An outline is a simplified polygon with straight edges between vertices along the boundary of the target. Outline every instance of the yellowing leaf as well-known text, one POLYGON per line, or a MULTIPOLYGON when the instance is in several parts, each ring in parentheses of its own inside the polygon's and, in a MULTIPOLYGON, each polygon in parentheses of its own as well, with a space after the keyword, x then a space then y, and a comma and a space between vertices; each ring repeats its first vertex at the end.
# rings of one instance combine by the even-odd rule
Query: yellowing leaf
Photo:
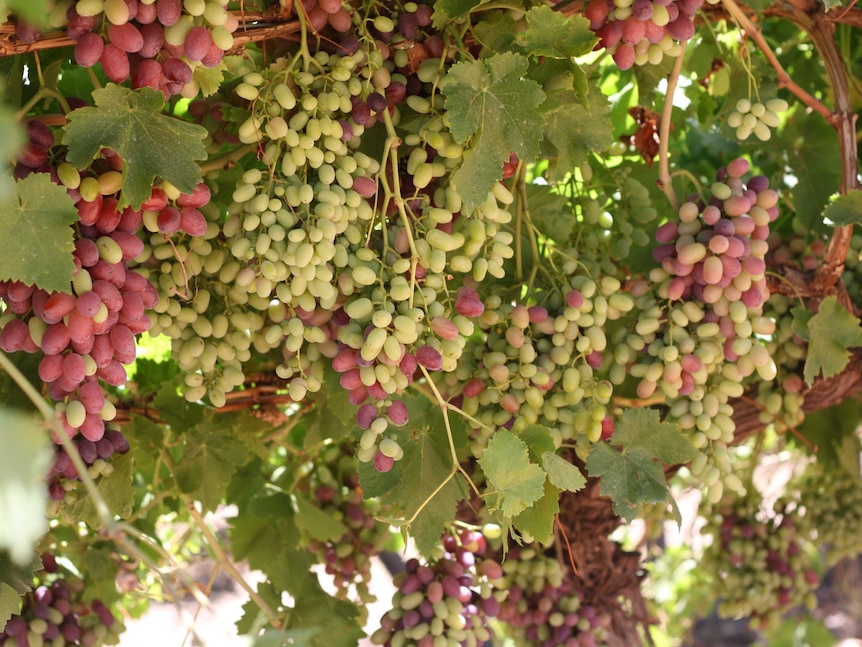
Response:
POLYGON ((203 127, 163 114, 164 99, 160 92, 147 88, 132 90, 113 84, 109 85, 92 93, 97 107, 85 107, 70 112, 63 140, 70 148, 66 159, 80 168, 87 166, 103 148, 109 148, 119 155, 123 162, 124 183, 119 208, 129 205, 136 209, 150 196, 156 177, 166 180, 185 193, 191 193, 202 179, 197 161, 207 159, 203 141, 207 134, 203 127))
POLYGON ((502 166, 513 152, 522 159, 531 160, 538 154, 544 120, 538 109, 546 97, 537 82, 524 78, 528 68, 527 57, 512 53, 502 53, 483 60, 459 63, 451 67, 441 84, 441 89, 446 96, 445 105, 453 136, 460 144, 473 138, 462 165, 454 174, 452 180, 469 213, 486 200, 488 191, 502 176, 502 166))
POLYGON ((75 269, 72 254, 74 250, 73 230, 70 225, 77 221, 78 213, 65 188, 54 183, 47 173, 34 173, 12 184, 11 190, 0 193, 0 280, 13 280, 40 287, 48 291, 70 292, 72 276, 75 269))
POLYGON ((825 378, 839 374, 848 364, 850 357, 849 348, 862 346, 862 330, 859 319, 855 317, 837 301, 836 296, 830 296, 822 301, 816 314, 808 320, 808 331, 810 339, 804 371, 804 379, 810 386, 821 372, 825 378))
POLYGON ((543 496, 546 474, 537 464, 530 462, 527 444, 508 430, 500 430, 490 439, 479 463, 494 491, 492 498, 494 507, 498 507, 505 517, 511 518, 519 514, 543 496))

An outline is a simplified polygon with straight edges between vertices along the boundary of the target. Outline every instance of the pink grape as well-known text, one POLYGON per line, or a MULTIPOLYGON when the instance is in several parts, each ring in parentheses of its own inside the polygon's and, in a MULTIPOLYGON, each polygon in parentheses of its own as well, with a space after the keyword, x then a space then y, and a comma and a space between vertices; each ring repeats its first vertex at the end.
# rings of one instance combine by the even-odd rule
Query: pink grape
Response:
POLYGON ((176 207, 168 206, 159 213, 157 220, 158 231, 164 234, 170 234, 179 231, 181 220, 180 212, 176 207))
MULTIPOLYGON (((69 346, 70 338, 69 331, 65 323, 59 322, 54 324, 49 325, 42 337, 41 344, 41 348, 44 354, 49 355, 57 355, 69 346)), ((19 322, 26 328, 26 324, 19 322)), ((21 320, 12 320, 16 322, 21 320)))
POLYGON ((378 450, 375 455, 373 461, 374 467, 378 472, 383 473, 390 471, 394 463, 393 458, 386 456, 378 450))
POLYGON ((187 33, 184 43, 185 54, 188 59, 192 61, 200 61, 205 57, 213 43, 210 33, 206 28, 199 26, 195 26, 187 33))
POLYGON ((78 394, 78 398, 84 406, 88 413, 97 414, 101 411, 104 406, 105 398, 105 394, 103 388, 95 381, 90 382, 86 382, 79 387, 78 394))
POLYGON ((196 208, 188 206, 180 209, 180 230, 191 236, 201 236, 205 234, 207 230, 207 221, 201 212, 196 208))
POLYGON ((150 59, 156 56, 162 48, 164 44, 164 29, 159 23, 143 24, 140 29, 142 37, 142 46, 138 53, 142 57, 146 59, 150 59))
POLYGON ((356 416, 357 424, 361 429, 366 430, 370 428, 372 423, 378 416, 377 408, 373 405, 369 404, 365 404, 358 408, 356 416))
POLYGON ((397 426, 401 426, 407 423, 409 419, 409 414, 407 408, 401 400, 395 400, 387 408, 387 415, 392 423, 397 426))
POLYGON ((211 192, 209 188, 205 183, 200 182, 191 194, 181 194, 176 201, 177 206, 182 207, 190 207, 199 208, 209 203, 211 198, 211 192))
POLYGON ((116 325, 111 330, 109 334, 112 347, 114 351, 114 357, 124 364, 131 364, 134 360, 136 356, 136 348, 135 337, 127 326, 123 325, 116 325))
POLYGON ((91 67, 100 60, 104 49, 104 42, 98 34, 89 31, 82 35, 75 46, 74 51, 74 57, 77 64, 83 67, 91 67))
POLYGON ((7 322, 0 333, 0 348, 8 353, 16 352, 25 349, 26 340, 30 340, 29 328, 25 322, 19 319, 13 319, 7 322))
POLYGON ((76 300, 73 295, 62 293, 55 293, 46 300, 42 308, 42 317, 45 322, 49 324, 53 324, 59 322, 76 307, 76 300))
POLYGON ((111 24, 108 28, 108 37, 109 41, 121 50, 128 53, 136 53, 140 51, 143 45, 143 36, 136 26, 129 22, 117 25, 111 24))
POLYGON ((76 308, 79 313, 86 317, 93 317, 99 310, 102 304, 102 301, 96 293, 91 291, 92 292, 87 292, 79 296, 76 302, 76 308))
POLYGON ((63 374, 63 356, 59 355, 44 355, 40 361, 38 371, 39 377, 43 382, 48 383, 55 381, 63 374))
POLYGON ((156 0, 157 17, 160 23, 165 26, 170 26, 177 23, 182 13, 182 0, 156 0))
POLYGON ((624 42, 619 42, 613 54, 613 58, 620 70, 628 70, 634 65, 635 59, 635 52, 634 48, 631 44, 624 42))
POLYGON ((442 356, 439 351, 430 346, 425 345, 419 348, 416 352, 416 358, 419 364, 430 370, 435 371, 442 369, 442 356))
POLYGON ((84 438, 93 442, 100 440, 104 435, 105 428, 104 421, 97 415, 88 413, 85 418, 84 423, 80 426, 80 431, 84 438))
POLYGON ((159 89, 160 84, 162 77, 162 67, 156 60, 145 58, 137 64, 131 78, 133 88, 149 87, 155 89, 159 89))
POLYGON ((127 53, 111 43, 105 45, 100 60, 103 70, 110 81, 120 83, 128 79, 130 74, 130 66, 127 53))

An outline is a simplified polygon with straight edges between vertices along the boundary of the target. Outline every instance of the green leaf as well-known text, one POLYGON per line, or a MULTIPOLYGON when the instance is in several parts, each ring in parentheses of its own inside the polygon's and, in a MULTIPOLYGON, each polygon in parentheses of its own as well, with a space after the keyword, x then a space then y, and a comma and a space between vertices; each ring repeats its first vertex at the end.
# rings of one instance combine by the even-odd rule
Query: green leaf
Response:
MULTIPOLYGON (((114 469, 110 475, 100 477, 96 487, 112 515, 125 519, 129 517, 133 511, 135 498, 135 490, 132 484, 133 477, 132 470, 133 459, 131 452, 111 458, 111 463, 114 469)), ((76 503, 69 508, 69 513, 72 518, 85 522, 92 528, 96 530, 103 528, 102 519, 98 513, 91 497, 82 493, 76 503)))
POLYGON ((799 181, 792 189, 792 199, 796 212, 796 217, 802 230, 813 233, 829 231, 824 222, 821 215, 826 204, 840 182, 840 165, 834 162, 838 157, 837 141, 831 126, 817 114, 807 114, 805 106, 799 104, 790 114, 781 142, 774 143, 787 153, 786 165, 793 170, 793 175, 799 181))
POLYGON ((321 541, 338 540, 348 531, 345 525, 333 517, 312 504, 304 496, 299 495, 295 497, 298 513, 296 518, 297 526, 315 540, 321 541))
POLYGON ((566 90, 550 93, 545 107, 547 123, 544 132, 543 152, 552 160, 553 167, 547 178, 554 183, 560 181, 577 166, 588 158, 589 152, 601 152, 614 141, 614 132, 607 97, 596 88, 590 88, 586 107, 580 103, 580 98, 575 91, 566 90))
POLYGON ((479 5, 482 0, 439 0, 433 4, 434 8, 434 12, 432 16, 432 25, 436 28, 442 28, 446 26, 453 20, 467 15, 471 10, 479 5))
MULTIPOLYGON (((422 508, 413 523, 407 528, 421 553, 427 555, 438 544, 441 533, 454 517, 457 504, 464 496, 462 477, 458 475, 452 477, 452 458, 440 408, 432 404, 428 398, 417 396, 404 396, 403 400, 409 411, 409 422, 399 430, 404 435, 398 439, 404 450, 404 456, 388 473, 380 474, 371 463, 362 463, 359 468, 361 488, 365 497, 378 497, 383 507, 381 515, 389 515, 389 521, 394 525, 403 525, 405 519, 410 519, 422 508)), ((456 451, 467 446, 463 421, 459 417, 451 416, 450 420, 456 451)))
POLYGON ((483 60, 458 63, 451 67, 441 83, 441 90, 446 96, 445 105, 453 136, 460 144, 473 137, 462 166, 453 174, 452 180, 469 213, 487 199, 488 190, 502 177, 502 166, 512 152, 526 160, 534 159, 538 153, 544 119, 537 110, 546 97, 537 82, 524 78, 528 68, 528 61, 524 56, 512 53, 502 53, 483 60))
POLYGON ((163 384, 153 401, 154 408, 158 411, 162 420, 176 433, 182 433, 194 427, 203 421, 205 408, 199 404, 187 402, 178 392, 178 385, 183 383, 179 377, 163 384))
POLYGON ((173 380, 179 372, 178 364, 172 359, 161 361, 139 356, 135 361, 135 369, 134 380, 138 388, 138 392, 143 395, 157 392, 164 384, 173 380))
POLYGON ((551 186, 536 184, 526 184, 527 199, 530 209, 531 220, 543 235, 558 243, 566 243, 571 237, 576 222, 570 207, 568 197, 555 192, 551 186))
POLYGON ((216 93, 220 87, 228 67, 223 59, 217 66, 213 67, 199 66, 194 69, 194 79, 197 83, 203 97, 208 97, 216 93))
POLYGON ((4 23, 7 19, 10 12, 14 13, 18 16, 24 18, 32 24, 41 27, 47 26, 48 16, 54 6, 47 0, 0 0, 0 24, 4 23))
POLYGON ((826 379, 842 372, 850 361, 850 348, 862 346, 862 331, 859 320, 840 304, 834 295, 822 300, 817 313, 807 322, 810 338, 804 373, 805 380, 810 386, 821 372, 826 379))
POLYGON ((500 509, 504 516, 510 518, 514 517, 536 501, 543 495, 546 476, 544 471, 537 464, 530 462, 527 444, 508 430, 500 430, 491 437, 479 463, 489 483, 494 489, 492 506, 500 509))
POLYGON ((35 285, 48 291, 70 292, 72 277, 75 267, 72 254, 74 250, 74 232, 70 225, 78 220, 78 213, 65 188, 54 183, 47 173, 35 173, 15 182, 10 192, 0 193, 0 280, 20 281, 29 285, 35 285))
POLYGON ((660 421, 658 410, 638 408, 626 410, 617 423, 615 431, 610 441, 596 444, 587 458, 586 465, 589 475, 601 478, 601 492, 612 499, 615 512, 628 521, 632 520, 641 504, 664 502, 670 500, 662 463, 673 464, 683 463, 692 459, 697 453, 690 441, 671 424, 660 421))
POLYGON ((0 454, 0 520, 0 550, 7 550, 15 563, 25 565, 33 558, 37 541, 49 529, 44 512, 48 499, 45 477, 53 461, 54 451, 44 424, 38 422, 35 416, 27 415, 15 410, 0 408, 0 446, 3 450, 0 454))
POLYGON ((549 544, 553 536, 555 516, 559 513, 559 498, 560 490, 547 481, 544 485, 544 491, 541 498, 514 518, 512 522, 515 528, 530 535, 538 542, 544 544, 549 544))
POLYGON ((6 551, 0 549, 0 631, 2 631, 9 619, 20 612, 22 605, 22 596, 33 588, 34 572, 42 568, 41 560, 37 555, 29 564, 19 565, 14 562, 6 551))
POLYGON ((204 511, 214 510, 225 496, 230 479, 238 467, 244 465, 249 459, 248 447, 236 437, 238 432, 233 420, 210 414, 206 420, 185 434, 183 458, 177 469, 175 476, 181 491, 192 495, 201 502, 204 511))
POLYGON ((674 424, 660 421, 660 416, 657 410, 649 408, 635 408, 626 410, 617 422, 611 443, 626 450, 640 447, 650 452, 661 462, 667 464, 681 464, 692 460, 698 452, 687 437, 679 431, 674 424))
POLYGON ((846 194, 836 197, 831 203, 827 205, 823 212, 823 218, 831 221, 834 226, 842 226, 862 223, 862 190, 854 189, 846 194))
POLYGON ((582 16, 566 17, 561 12, 555 11, 548 6, 541 6, 532 8, 525 16, 528 26, 523 35, 525 48, 528 54, 536 56, 568 60, 574 68, 581 70, 571 59, 590 53, 598 39, 589 26, 589 20, 582 16))
POLYGON ((113 84, 92 93, 97 107, 86 107, 70 112, 63 142, 69 146, 67 160, 83 169, 105 148, 110 148, 122 158, 124 182, 119 208, 129 205, 137 209, 150 196, 156 176, 171 183, 183 193, 191 193, 202 179, 198 162, 208 157, 202 141, 208 134, 203 127, 163 114, 164 99, 161 93, 150 88, 132 90, 113 84))
POLYGON ((804 341, 810 341, 809 323, 814 314, 812 311, 804 307, 798 306, 791 309, 791 313, 793 317, 791 327, 794 334, 804 341))
POLYGON ((308 416, 308 429, 304 439, 304 447, 312 448, 327 440, 339 441, 347 438, 350 433, 356 426, 356 407, 350 403, 348 392, 339 385, 339 374, 334 371, 330 371, 325 374, 324 381, 325 387, 314 395, 315 411, 313 416, 308 416))
POLYGON ((587 460, 587 468, 591 476, 601 477, 601 492, 612 499, 614 511, 621 517, 629 521, 634 520, 640 503, 665 502, 668 497, 668 491, 662 466, 648 450, 640 448, 619 452, 607 443, 598 443, 592 450, 587 460))
POLYGON ((530 452, 530 456, 537 462, 541 462, 541 456, 547 452, 554 452, 556 448, 550 429, 543 425, 527 425, 523 430, 518 433, 518 437, 527 444, 530 452))
POLYGON ((586 483, 586 479, 579 469, 568 461, 554 453, 545 451, 542 455, 542 465, 548 476, 550 482, 559 489, 574 492, 578 491, 584 487, 586 483))
MULTIPOLYGON (((9 374, 4 371, 0 371, 0 408, 5 407, 21 409, 27 412, 34 412, 35 408, 31 400, 9 374)), ((31 384, 38 384, 40 380, 38 373, 38 367, 42 355, 35 353, 26 353, 22 351, 7 355, 16 367, 21 371, 31 384)))

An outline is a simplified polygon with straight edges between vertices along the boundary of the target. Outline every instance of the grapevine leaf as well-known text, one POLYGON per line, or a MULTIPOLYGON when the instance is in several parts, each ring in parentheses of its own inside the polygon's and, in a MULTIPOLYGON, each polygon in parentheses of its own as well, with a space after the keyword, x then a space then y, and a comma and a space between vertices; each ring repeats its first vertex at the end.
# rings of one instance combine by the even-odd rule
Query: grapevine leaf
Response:
POLYGON ((432 25, 436 28, 442 28, 449 24, 452 20, 466 16, 474 8, 480 4, 481 0, 440 0, 434 3, 434 12, 432 18, 432 25))
POLYGON ((51 3, 46 0, 0 0, 0 24, 3 24, 7 19, 10 12, 15 13, 18 17, 23 18, 32 24, 38 26, 47 26, 48 17, 53 7, 51 3))
POLYGON ((614 511, 621 517, 629 521, 633 520, 640 503, 665 502, 669 496, 662 466, 648 450, 641 448, 618 451, 605 442, 596 444, 587 459, 587 468, 591 476, 600 477, 601 492, 612 499, 614 511))
POLYGON ((124 182, 119 208, 129 205, 136 209, 150 196, 156 176, 168 181, 183 193, 191 193, 202 179, 197 161, 207 158, 203 142, 208 133, 203 127, 163 114, 164 96, 159 92, 148 87, 132 90, 113 84, 92 93, 97 107, 84 107, 69 113, 63 142, 69 146, 67 159, 79 168, 84 168, 105 148, 110 148, 122 158, 124 182))
MULTIPOLYGON (((240 635, 247 635, 254 636, 259 634, 261 629, 269 625, 269 621, 254 600, 249 598, 246 603, 242 606, 243 614, 235 624, 240 635)), ((267 581, 263 581, 258 584, 257 589, 258 596, 272 609, 278 609, 281 605, 281 594, 271 582, 267 581)))
POLYGON ((286 612, 286 629, 321 628, 312 635, 308 645, 315 647, 355 647, 365 634, 357 624, 358 608, 353 604, 343 600, 339 600, 323 590, 315 573, 307 569, 299 575, 297 585, 288 590, 295 602, 294 607, 286 612))
POLYGON ((592 151, 602 151, 614 141, 613 125, 610 116, 607 97, 594 87, 588 94, 586 107, 580 103, 578 94, 571 90, 562 90, 550 93, 545 107, 547 122, 544 132, 545 138, 543 145, 544 152, 552 159, 553 167, 549 174, 549 181, 559 182, 578 165, 587 159, 588 154, 592 151))
POLYGON ((849 348, 862 346, 862 331, 859 320, 840 304, 834 295, 822 300, 817 313, 807 322, 810 339, 804 371, 804 379, 810 386, 821 372, 825 379, 838 374, 847 366, 850 358, 849 348))
MULTIPOLYGON (((833 163, 837 152, 834 137, 830 137, 831 129, 829 124, 813 115, 806 114, 803 107, 797 107, 792 113, 782 134, 782 140, 787 143, 788 158, 787 162, 798 182, 792 189, 792 198, 795 208, 796 218, 803 229, 823 233, 829 231, 822 219, 822 212, 836 186, 840 183, 840 166, 833 163)), ((782 142, 776 142, 776 146, 782 146, 782 142)))
POLYGON ((554 453, 545 451, 542 455, 542 465, 548 476, 550 482, 559 489, 574 492, 578 491, 584 487, 586 483, 586 479, 579 469, 568 461, 554 453))
POLYGON ((553 532, 555 515, 559 513, 559 498, 560 490, 547 481, 544 485, 544 492, 541 498, 515 517, 511 522, 519 531, 527 533, 540 543, 546 544, 550 542, 553 532))
MULTIPOLYGON (((111 463, 113 470, 110 475, 100 477, 96 487, 112 515, 127 519, 132 513, 134 504, 135 490, 132 484, 133 477, 132 468, 132 453, 128 453, 111 458, 111 463)), ((77 502, 70 507, 69 513, 74 518, 85 522, 92 528, 96 530, 103 528, 103 523, 91 496, 81 495, 77 502)))
POLYGON ((45 477, 52 462, 54 453, 46 430, 31 415, 0 407, 0 446, 3 450, 0 454, 0 510, 0 550, 6 549, 15 563, 24 565, 32 559, 37 541, 48 529, 44 511, 47 501, 47 489, 45 485, 45 477))
POLYGON ((269 630, 254 639, 250 647, 283 647, 286 645, 293 647, 310 647, 314 644, 311 640, 314 636, 324 629, 324 627, 313 627, 286 631, 278 630, 269 630))
POLYGON ((496 501, 493 507, 499 507, 505 517, 511 518, 517 515, 540 498, 543 494, 546 475, 538 465, 530 461, 527 444, 508 430, 500 430, 490 439, 482 457, 479 462, 489 483, 495 490, 496 501))
POLYGON ((635 408, 626 410, 615 425, 615 431, 610 442, 624 450, 640 448, 652 453, 657 460, 666 464, 681 464, 692 460, 697 452, 689 440, 679 432, 673 423, 661 422, 658 410, 647 408, 635 408))
MULTIPOLYGON (((409 411, 409 423, 399 430, 403 434, 398 440, 404 451, 404 456, 385 474, 378 473, 371 463, 361 463, 359 473, 364 497, 378 497, 383 507, 382 514, 390 514, 390 522, 397 526, 420 512, 408 529, 421 553, 428 554, 436 545, 447 522, 453 518, 457 502, 465 496, 460 475, 452 476, 452 459, 441 411, 426 398, 405 396, 403 400, 409 411)), ((456 451, 466 445, 466 436, 462 421, 453 417, 450 421, 456 451)))
POLYGON ((617 422, 614 433, 609 442, 598 443, 587 458, 586 466, 590 476, 601 477, 601 491, 612 499, 614 510, 622 517, 629 521, 633 519, 640 503, 664 502, 670 500, 662 463, 673 464, 683 463, 692 459, 697 452, 690 442, 672 423, 660 422, 658 410, 643 408, 627 409, 617 422))
POLYGON ((176 479, 181 491, 194 496, 202 503, 204 511, 213 510, 224 498, 231 477, 237 468, 245 464, 249 457, 248 449, 244 443, 237 438, 237 431, 231 420, 207 419, 201 424, 186 433, 182 464, 177 466, 176 479))
POLYGON ((97 547, 91 546, 81 546, 80 554, 76 556, 75 564, 82 570, 88 584, 83 593, 84 599, 88 600, 99 599, 108 604, 120 599, 123 595, 117 590, 116 579, 119 568, 114 551, 106 546, 97 547))
MULTIPOLYGON (((827 471, 841 468, 846 460, 857 461, 859 440, 855 436, 858 421, 862 416, 862 403, 854 398, 849 398, 836 405, 817 411, 807 413, 803 422, 798 428, 801 435, 800 442, 796 442, 795 435, 788 437, 789 441, 794 442, 797 447, 807 450, 816 447, 816 459, 827 471)), ((854 468, 858 473, 858 461, 854 468)))
POLYGON ((160 361, 150 358, 139 356, 135 361, 135 372, 134 379, 140 394, 156 393, 165 383, 173 380, 179 372, 178 366, 175 360, 171 359, 160 361))
POLYGON ((477 43, 481 44, 484 50, 490 52, 498 52, 509 51, 517 48, 517 41, 516 36, 518 29, 512 16, 508 13, 482 12, 480 20, 472 27, 472 34, 477 43))
POLYGON ((181 433, 193 427, 202 422, 204 415, 204 407, 195 403, 190 403, 177 392, 178 386, 183 380, 175 379, 165 383, 154 398, 153 405, 159 412, 161 419, 176 433, 181 433))
POLYGON ((542 234, 555 242, 564 243, 570 239, 575 222, 568 200, 565 196, 556 193, 550 186, 535 184, 526 184, 526 192, 532 221, 542 234))
POLYGON ((846 194, 839 196, 829 204, 826 207, 823 212, 823 217, 828 220, 835 226, 842 226, 862 223, 862 190, 855 189, 846 194))
POLYGON ((327 373, 324 378, 325 387, 315 394, 314 401, 316 405, 314 415, 309 421, 308 430, 304 439, 304 445, 308 448, 315 447, 326 440, 338 441, 344 439, 356 426, 355 417, 357 408, 349 402, 349 393, 338 384, 339 376, 335 371, 327 373))
MULTIPOLYGON (((0 104, 0 202, 13 192, 14 186, 10 167, 6 160, 13 159, 24 140, 22 129, 15 120, 12 112, 0 104)), ((3 91, 3 82, 0 78, 0 91, 3 91)), ((2 0, 0 0, 0 6, 2 6, 2 0)), ((0 10, 0 16, 2 16, 2 10, 0 10)))
POLYGON ((199 66, 194 69, 194 79, 198 85, 203 97, 208 97, 216 93, 220 87, 228 68, 223 59, 217 66, 213 67, 199 66))
POLYGON ((554 452, 556 448, 549 428, 542 425, 529 425, 519 432, 518 437, 527 444, 531 457, 537 462, 541 462, 541 456, 547 452, 554 452))
POLYGON ((37 556, 28 564, 18 565, 11 559, 9 553, 4 550, 0 550, 0 631, 2 631, 9 619, 20 612, 22 605, 22 596, 33 588, 33 573, 42 568, 41 559, 37 556))
POLYGON ((14 183, 12 191, 0 193, 0 280, 18 281, 54 292, 70 292, 72 276, 75 269, 72 254, 74 250, 74 233, 70 225, 77 221, 78 213, 65 188, 52 182, 50 175, 43 173, 34 173, 14 183))
POLYGON ((538 152, 544 120, 538 110, 546 95, 537 83, 524 77, 529 65, 525 56, 513 53, 502 53, 483 60, 459 63, 451 67, 441 84, 453 136, 461 144, 474 137, 461 167, 452 176, 453 183, 463 200, 468 214, 485 201, 489 190, 502 176, 502 166, 513 152, 522 159, 534 159, 538 152))
POLYGON ((792 318, 791 328, 794 334, 804 341, 810 341, 810 335, 808 326, 810 319, 815 315, 812 311, 803 307, 799 306, 791 309, 792 318))
POLYGON ((589 28, 589 20, 582 16, 567 17, 547 6, 539 6, 528 11, 525 17, 529 28, 524 33, 525 48, 530 55, 562 59, 568 59, 584 55, 592 51, 597 39, 594 32, 589 28))
POLYGON ((298 513, 297 518, 297 526, 315 540, 322 541, 337 540, 347 533, 347 529, 345 525, 333 517, 312 504, 304 496, 298 495, 295 497, 298 513))
MULTIPOLYGON (((0 408, 5 407, 20 409, 30 412, 34 411, 33 403, 9 374, 4 371, 0 371, 0 408)), ((8 355, 13 363, 23 374, 31 384, 37 384, 40 380, 38 376, 38 366, 41 359, 41 355, 34 353, 25 353, 24 351, 8 355)))

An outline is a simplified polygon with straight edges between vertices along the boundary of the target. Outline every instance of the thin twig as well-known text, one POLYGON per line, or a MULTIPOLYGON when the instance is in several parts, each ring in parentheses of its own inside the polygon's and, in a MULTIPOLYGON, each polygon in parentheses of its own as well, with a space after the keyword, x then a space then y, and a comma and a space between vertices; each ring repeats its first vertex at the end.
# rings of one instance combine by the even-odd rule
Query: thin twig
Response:
POLYGON ((679 201, 673 188, 669 167, 669 136, 671 125, 674 96, 681 72, 687 45, 684 41, 681 45, 681 50, 675 61, 667 82, 667 89, 661 116, 659 135, 659 172, 658 185, 665 194, 669 202, 674 209, 678 209, 679 201))

